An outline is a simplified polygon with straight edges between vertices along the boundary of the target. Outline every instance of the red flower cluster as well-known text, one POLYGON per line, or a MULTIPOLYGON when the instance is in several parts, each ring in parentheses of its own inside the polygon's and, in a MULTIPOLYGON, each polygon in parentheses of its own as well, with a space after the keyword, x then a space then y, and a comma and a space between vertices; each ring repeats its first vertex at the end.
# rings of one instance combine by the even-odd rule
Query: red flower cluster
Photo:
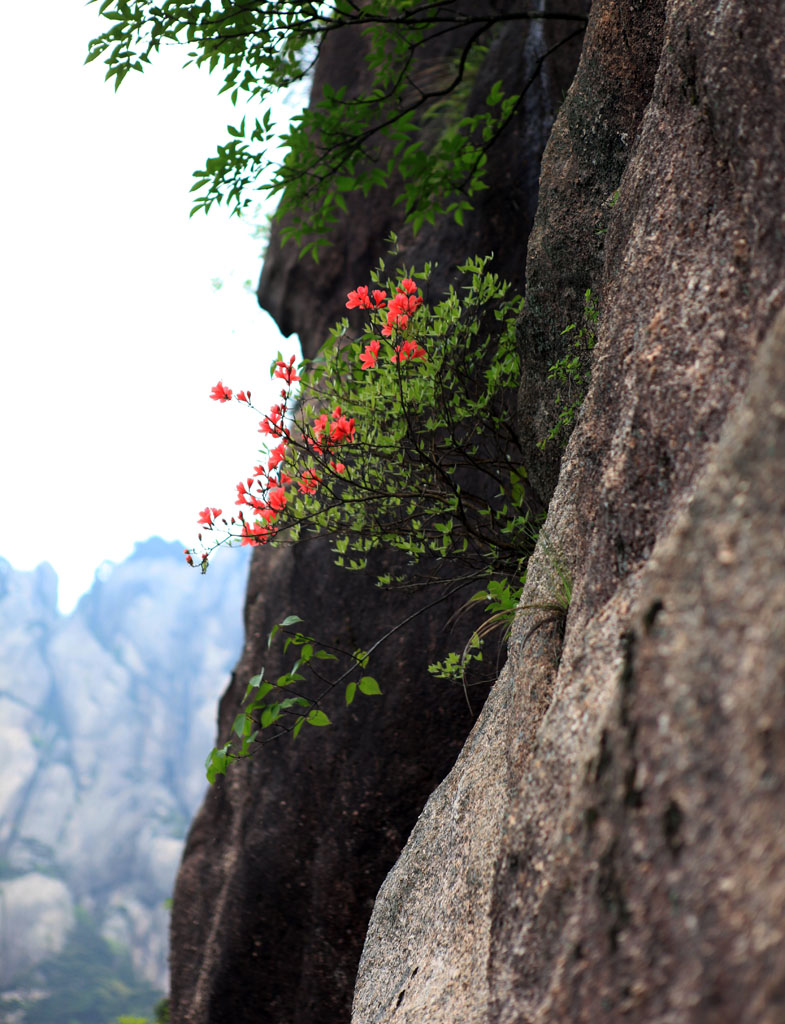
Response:
MULTIPOLYGON (((403 332, 407 329, 410 319, 417 311, 423 303, 422 297, 416 295, 417 285, 411 278, 404 278, 398 287, 387 308, 386 322, 380 333, 388 339, 396 332, 403 332)), ((367 286, 362 286, 348 293, 347 308, 381 309, 385 307, 386 292, 373 291, 375 306, 370 300, 367 286)), ((399 344, 394 345, 390 361, 394 363, 401 363, 411 359, 427 359, 427 354, 424 348, 413 339, 408 339, 399 344)), ((361 369, 368 370, 376 367, 381 345, 379 340, 373 339, 365 347, 360 356, 361 369)))
MULTIPOLYGON (((252 545, 265 543, 274 536, 276 531, 272 524, 286 504, 285 486, 293 481, 291 477, 282 470, 275 474, 271 473, 272 465, 266 471, 262 465, 254 467, 254 476, 237 484, 237 499, 235 504, 253 509, 254 516, 258 517, 254 523, 247 523, 242 511, 238 511, 238 517, 243 525, 241 535, 242 545, 252 545)), ((271 455, 270 462, 277 466, 285 456, 284 442, 274 450, 275 458, 271 455)))
MULTIPOLYGON (((316 418, 312 431, 305 430, 300 442, 293 442, 291 432, 285 425, 292 384, 301 379, 295 368, 295 355, 287 361, 276 360, 273 376, 283 380, 288 387, 281 392, 282 403, 273 405, 259 423, 259 432, 277 439, 279 443, 270 449, 266 467, 261 464, 254 467, 253 476, 237 483, 237 498, 235 504, 252 510, 254 519, 250 522, 241 510, 230 521, 231 526, 240 525, 239 537, 243 545, 257 545, 266 543, 276 535, 277 529, 274 524, 287 505, 286 487, 296 481, 301 495, 314 495, 323 480, 314 468, 305 468, 297 481, 281 468, 286 459, 287 445, 293 444, 301 450, 317 454, 337 475, 345 472, 345 465, 330 458, 333 446, 355 441, 355 420, 345 415, 337 405, 331 415, 325 413, 316 418)), ((199 524, 209 529, 213 528, 222 510, 208 506, 200 513, 199 524)), ((234 392, 219 382, 211 391, 211 399, 223 402, 230 401, 234 392)), ((386 292, 373 291, 376 308, 381 308, 386 298, 386 292)), ((236 400, 251 405, 251 392, 241 391, 236 394, 236 400)), ((357 304, 373 308, 366 289, 357 304)), ((196 554, 194 550, 185 549, 186 561, 193 567, 196 554)), ((203 570, 207 567, 207 552, 198 556, 203 570)))
POLYGON ((282 379, 289 385, 301 379, 297 374, 294 368, 295 356, 292 354, 288 364, 281 360, 276 361, 276 369, 274 373, 274 377, 282 379))
POLYGON ((330 429, 330 440, 334 443, 339 443, 345 440, 354 441, 355 437, 355 422, 354 418, 349 419, 343 414, 340 406, 336 406, 332 414, 333 423, 330 429))
POLYGON ((415 282, 407 278, 402 281, 388 307, 387 322, 381 333, 386 337, 390 337, 394 330, 405 330, 411 317, 419 308, 422 304, 422 298, 414 294, 417 289, 415 282))
POLYGON ((347 419, 339 405, 333 411, 331 425, 325 412, 314 420, 314 424, 312 432, 313 437, 308 446, 317 454, 323 453, 322 444, 326 435, 331 443, 340 443, 346 440, 355 441, 355 422, 354 418, 347 419))
POLYGON ((214 522, 221 514, 222 510, 218 508, 214 508, 206 507, 200 514, 198 521, 199 525, 203 525, 208 528, 212 528, 214 522))
POLYGON ((366 346, 361 356, 361 369, 370 369, 375 366, 380 347, 380 341, 375 339, 366 346))
POLYGON ((258 432, 276 437, 288 436, 287 430, 281 425, 283 417, 285 411, 285 407, 275 404, 260 423, 258 432))
POLYGON ((243 525, 241 535, 241 546, 254 546, 266 543, 274 534, 274 530, 270 529, 262 523, 258 521, 254 522, 250 522, 243 520, 243 525))
POLYGON ((303 474, 298 486, 301 494, 313 494, 315 493, 322 478, 316 473, 314 469, 306 469, 303 474))
POLYGON ((368 286, 359 286, 356 290, 349 292, 347 296, 348 300, 345 307, 349 309, 355 308, 378 309, 384 308, 387 295, 385 290, 373 290, 373 303, 370 298, 368 286))
POLYGON ((426 360, 427 356, 426 352, 423 347, 413 340, 407 340, 401 345, 396 345, 390 361, 394 363, 400 362, 401 363, 407 360, 416 358, 426 360))
POLYGON ((268 495, 269 508, 277 513, 283 510, 287 502, 285 491, 282 486, 270 488, 268 495))
MULTIPOLYGON (((318 470, 340 474, 346 473, 346 465, 337 459, 336 447, 356 440, 355 420, 344 413, 340 405, 316 417, 311 428, 303 427, 300 435, 294 437, 286 422, 292 386, 301 379, 295 366, 296 358, 293 354, 288 360, 276 359, 272 376, 281 380, 287 385, 281 392, 281 402, 272 406, 259 422, 259 432, 278 441, 269 451, 266 465, 254 466, 253 475, 238 483, 236 505, 252 510, 253 522, 246 519, 242 509, 230 520, 231 526, 241 525, 240 539, 243 545, 264 544, 277 534, 276 521, 287 506, 287 486, 296 482, 300 496, 313 496, 324 481, 318 470), (284 471, 288 445, 306 456, 316 457, 317 466, 303 469, 296 480, 284 471)), ((423 304, 415 282, 405 277, 390 300, 385 290, 359 286, 347 294, 346 308, 370 310, 378 314, 382 337, 390 340, 390 362, 397 364, 416 359, 427 360, 427 352, 416 340, 403 338, 411 319, 423 304)), ((377 365, 383 341, 371 339, 360 355, 361 368, 368 371, 377 365)), ((199 515, 199 525, 212 530, 222 510, 208 506, 199 515)), ((232 400, 233 392, 220 381, 212 389, 210 398, 223 403, 232 400)), ((250 391, 238 391, 235 399, 252 407, 250 391)), ((195 551, 185 549, 187 563, 194 565, 195 551)), ((206 569, 208 556, 207 551, 199 556, 202 568, 206 569)))

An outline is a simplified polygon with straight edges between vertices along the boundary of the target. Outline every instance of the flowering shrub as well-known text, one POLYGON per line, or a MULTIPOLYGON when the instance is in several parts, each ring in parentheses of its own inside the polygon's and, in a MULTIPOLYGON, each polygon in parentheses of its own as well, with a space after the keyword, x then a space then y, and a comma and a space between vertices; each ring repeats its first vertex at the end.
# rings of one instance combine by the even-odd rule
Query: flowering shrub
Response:
MULTIPOLYGON (((352 570, 366 570, 371 551, 387 547, 403 553, 400 574, 378 576, 380 585, 434 582, 443 589, 480 584, 491 602, 516 600, 535 533, 524 498, 525 478, 515 426, 514 399, 520 375, 514 328, 523 300, 508 296, 508 286, 487 269, 488 258, 474 258, 458 269, 469 279, 460 296, 454 288, 432 307, 423 300, 431 269, 403 274, 395 281, 383 280, 384 266, 347 295, 346 307, 359 322, 360 333, 352 335, 348 319, 335 326, 315 362, 276 359, 271 374, 283 383, 279 400, 266 412, 255 410, 267 446, 258 465, 238 485, 233 515, 208 505, 200 514, 200 546, 186 551, 187 561, 206 570, 215 548, 226 543, 253 545, 293 542, 307 533, 331 536, 337 564, 352 570)), ((245 755, 259 728, 298 732, 303 724, 324 725, 330 722, 316 701, 302 695, 282 696, 284 689, 302 680, 305 666, 333 655, 318 649, 313 638, 291 632, 286 642, 301 647, 296 670, 274 683, 254 677, 235 727, 245 755)), ((253 409, 250 390, 235 393, 219 381, 210 397, 223 403, 233 399, 253 409)), ((345 698, 381 692, 372 676, 346 682, 345 698)), ((212 774, 225 768, 229 747, 213 753, 212 774)), ((355 652, 350 670, 364 671, 369 652, 355 652)), ((283 623, 284 631, 298 619, 291 617, 283 623)))

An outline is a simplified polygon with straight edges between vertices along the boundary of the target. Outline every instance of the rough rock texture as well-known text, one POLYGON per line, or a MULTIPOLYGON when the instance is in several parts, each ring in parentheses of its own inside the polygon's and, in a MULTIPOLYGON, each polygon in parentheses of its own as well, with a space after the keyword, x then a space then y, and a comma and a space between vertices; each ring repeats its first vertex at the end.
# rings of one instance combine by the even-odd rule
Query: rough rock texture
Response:
MULTIPOLYGON (((355 702, 350 714, 336 704, 332 729, 261 749, 251 761, 235 766, 211 791, 192 827, 177 884, 172 921, 172 1012, 174 1022, 317 1024, 349 1021, 355 973, 374 897, 430 793, 451 767, 472 724, 461 691, 428 675, 426 666, 459 643, 445 626, 463 596, 425 613, 399 632, 373 664, 385 698, 355 702)), ((535 208, 539 162, 555 113, 577 65, 579 38, 557 49, 540 68, 538 57, 575 30, 575 25, 514 23, 498 35, 478 80, 474 104, 502 74, 510 86, 533 81, 520 115, 508 126, 505 143, 490 153, 490 187, 464 229, 445 222, 413 239, 401 231, 402 262, 409 266, 438 258, 442 285, 467 255, 495 251, 498 270, 522 288, 525 241, 535 208)), ((267 651, 267 633, 285 614, 298 613, 319 638, 352 637, 364 648, 429 600, 429 595, 382 594, 370 579, 336 569, 328 548, 310 544, 293 550, 259 551, 253 563, 246 610, 246 648, 220 710, 219 736, 226 738, 248 680, 262 665, 275 674, 277 654, 267 651)), ((364 280, 385 249, 384 239, 398 214, 390 196, 380 200, 352 198, 348 218, 335 230, 332 247, 315 266, 273 239, 261 281, 260 298, 286 332, 297 330, 306 354, 314 355, 329 325, 344 314, 344 293, 364 280)), ((325 48, 319 80, 338 80, 347 67, 344 50, 325 48)), ((575 2, 562 9, 582 10, 575 2)))
POLYGON ((649 100, 662 46, 663 0, 634 1, 595 9, 586 38, 579 88, 571 89, 556 122, 544 157, 540 201, 529 241, 526 270, 526 305, 520 324, 520 349, 523 363, 518 415, 523 425, 524 457, 531 482, 547 503, 553 493, 559 473, 562 452, 558 443, 539 447, 553 423, 558 383, 548 381, 548 370, 564 353, 565 340, 562 332, 567 325, 582 322, 586 288, 597 292, 602 270, 607 230, 621 178, 639 129, 643 112, 649 100))
MULTIPOLYGON (((672 0, 664 4, 596 0, 579 70, 544 159, 541 199, 526 268, 531 300, 522 327, 522 342, 550 336, 574 240, 572 302, 590 285, 600 299, 601 319, 590 390, 565 455, 539 551, 533 560, 523 604, 552 600, 565 566, 574 582, 564 632, 535 609, 522 609, 511 640, 508 663, 454 769, 432 797, 377 899, 358 976, 353 1019, 357 1022, 483 1022, 775 1022, 785 1019, 785 758, 782 686, 785 675, 785 247, 785 4, 672 0)), ((520 412, 536 443, 548 397, 540 368, 550 357, 531 347, 520 412)), ((534 470, 545 493, 553 470, 546 453, 534 470)))

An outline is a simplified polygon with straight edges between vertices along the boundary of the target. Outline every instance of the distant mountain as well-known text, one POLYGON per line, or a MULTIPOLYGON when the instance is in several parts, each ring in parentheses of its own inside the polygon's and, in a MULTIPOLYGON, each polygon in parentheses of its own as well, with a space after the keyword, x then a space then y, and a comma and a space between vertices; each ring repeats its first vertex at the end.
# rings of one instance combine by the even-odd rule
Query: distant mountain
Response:
POLYGON ((139 544, 126 562, 102 565, 91 588, 68 617, 57 611, 57 576, 47 563, 30 572, 17 571, 0 558, 0 993, 25 978, 30 985, 36 966, 62 950, 80 915, 87 915, 103 937, 128 948, 137 973, 158 990, 166 987, 169 898, 187 827, 205 789, 203 761, 214 740, 217 701, 242 645, 242 611, 248 562, 244 552, 226 552, 204 577, 184 564, 182 546, 155 538, 139 544))

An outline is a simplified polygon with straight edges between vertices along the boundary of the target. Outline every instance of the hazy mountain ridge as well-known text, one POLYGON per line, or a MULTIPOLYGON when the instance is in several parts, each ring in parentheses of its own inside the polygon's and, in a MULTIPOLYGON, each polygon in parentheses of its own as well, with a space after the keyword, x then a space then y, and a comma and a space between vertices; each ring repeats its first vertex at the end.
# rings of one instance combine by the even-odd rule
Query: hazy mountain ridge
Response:
POLYGON ((59 952, 75 920, 75 907, 84 906, 106 936, 129 947, 137 970, 160 989, 166 986, 167 913, 164 902, 170 895, 185 832, 205 787, 203 761, 213 741, 217 699, 242 644, 242 605, 248 561, 237 551, 218 559, 206 578, 184 566, 181 546, 154 538, 138 545, 126 562, 102 566, 91 589, 68 616, 57 611, 57 576, 46 562, 30 573, 17 571, 0 558, 0 848, 0 986, 5 987, 51 953, 59 952))

